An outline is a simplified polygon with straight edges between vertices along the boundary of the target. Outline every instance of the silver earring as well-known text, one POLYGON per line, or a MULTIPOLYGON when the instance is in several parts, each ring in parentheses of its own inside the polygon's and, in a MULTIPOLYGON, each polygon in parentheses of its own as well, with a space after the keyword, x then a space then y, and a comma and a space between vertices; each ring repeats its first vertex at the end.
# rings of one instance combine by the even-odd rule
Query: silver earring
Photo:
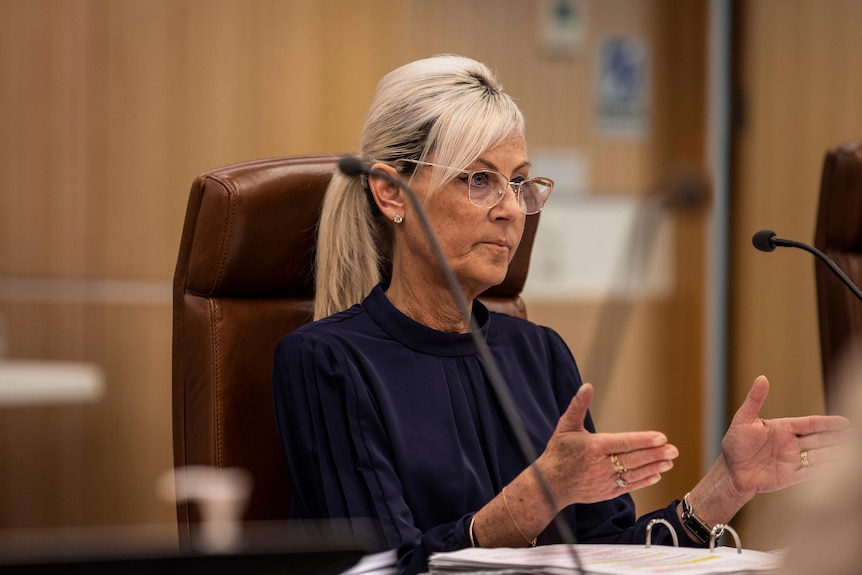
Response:
POLYGON ((396 214, 393 219, 393 220, 395 224, 399 224, 403 222, 403 218, 400 214, 396 214))

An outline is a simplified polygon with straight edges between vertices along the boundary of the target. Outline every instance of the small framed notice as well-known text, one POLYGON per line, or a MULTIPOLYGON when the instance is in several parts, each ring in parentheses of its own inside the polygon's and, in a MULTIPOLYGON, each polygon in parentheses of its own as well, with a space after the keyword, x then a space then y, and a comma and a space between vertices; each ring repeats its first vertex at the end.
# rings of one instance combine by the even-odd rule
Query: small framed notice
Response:
POLYGON ((648 129, 649 95, 649 74, 647 49, 642 41, 633 37, 620 36, 605 38, 600 42, 598 51, 597 80, 597 106, 598 124, 601 131, 609 135, 622 135, 643 136, 648 129))

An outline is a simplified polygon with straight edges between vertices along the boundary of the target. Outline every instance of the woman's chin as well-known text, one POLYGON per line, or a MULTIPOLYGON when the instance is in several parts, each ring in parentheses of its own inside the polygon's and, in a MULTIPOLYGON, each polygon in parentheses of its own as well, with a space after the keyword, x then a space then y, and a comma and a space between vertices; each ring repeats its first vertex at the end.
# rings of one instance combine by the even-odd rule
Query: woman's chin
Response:
POLYGON ((505 270, 501 273, 498 272, 494 273, 489 273, 480 278, 476 278, 475 281, 477 286, 477 293, 481 293, 502 283, 505 279, 507 274, 507 270, 505 270))

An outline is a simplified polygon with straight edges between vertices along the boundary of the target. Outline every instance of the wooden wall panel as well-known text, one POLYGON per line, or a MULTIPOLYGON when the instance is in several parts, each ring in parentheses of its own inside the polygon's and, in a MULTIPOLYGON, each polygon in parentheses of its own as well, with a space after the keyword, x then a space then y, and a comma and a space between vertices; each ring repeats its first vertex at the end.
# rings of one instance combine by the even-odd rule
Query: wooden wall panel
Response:
POLYGON ((22 3, 10 4, 3 4, 4 12, 16 7, 20 9, 2 19, 5 24, 0 59, 2 86, 0 169, 4 175, 4 185, 0 191, 0 255, 0 273, 42 274, 79 272, 87 257, 84 231, 88 223, 84 158, 86 153, 86 89, 87 31, 80 11, 73 4, 36 2, 25 8, 22 3))
MULTIPOLYGON (((823 155, 828 147, 862 136, 862 77, 858 55, 862 54, 862 38, 858 33, 858 24, 862 19, 862 4, 849 0, 825 0, 817 3, 800 0, 758 0, 739 3, 738 59, 739 65, 738 90, 742 107, 735 143, 735 174, 732 192, 730 374, 734 392, 730 405, 738 405, 754 377, 763 372, 771 378, 771 392, 762 414, 771 417, 823 412, 823 408, 813 257, 798 250, 780 250, 766 255, 751 247, 751 235, 761 228, 773 229, 781 236, 812 244, 823 155)), ((780 526, 797 493, 793 489, 783 493, 759 496, 748 506, 740 521, 746 546, 767 549, 780 548, 787 539, 780 526)))
MULTIPOLYGON (((61 404, 14 406, 0 406, 0 457, 4 461, 0 478, 0 528, 57 526, 83 524, 87 515, 86 494, 90 489, 85 483, 85 478, 94 462, 96 473, 112 468, 111 463, 93 461, 87 454, 87 429, 99 408, 88 403, 65 406, 61 404)), ((80 305, 53 304, 17 301, 13 303, 0 302, 0 312, 9 341, 9 355, 18 358, 46 358, 68 361, 102 362, 101 337, 98 315, 80 305)), ((109 429, 98 429, 99 435, 108 435, 109 429)))
MULTIPOLYGON (((0 512, 0 527, 110 524, 173 521, 173 510, 154 500, 151 482, 170 462, 170 286, 191 178, 208 169, 236 161, 287 154, 352 151, 373 90, 382 74, 412 59, 445 52, 461 53, 488 62, 524 108, 532 148, 578 148, 588 162, 590 193, 637 196, 672 185, 680 167, 702 168, 705 1, 679 3, 668 0, 585 0, 587 26, 582 49, 567 57, 546 52, 539 31, 540 0, 409 1, 265 0, 0 0, 0 22, 14 22, 0 38, 0 164, 7 185, 0 188, 0 313, 5 317, 10 356, 94 361, 106 368, 107 396, 95 405, 0 411, 0 455, 19 471, 0 480, 12 490, 0 512), (648 132, 641 138, 609 138, 597 128, 595 116, 596 42, 619 33, 643 38, 650 50, 653 96, 648 132), (101 295, 64 299, 60 280, 80 278, 113 285, 101 295), (3 279, 38 279, 48 295, 9 294, 3 279), (145 294, 140 301, 121 301, 115 295, 125 287, 145 294)), ((702 360, 703 212, 674 217, 678 261, 673 298, 621 303, 631 314, 617 335, 620 358, 609 381, 597 382, 597 420, 604 431, 659 427, 684 449, 678 468, 658 487, 636 495, 643 511, 680 495, 699 475, 698 415, 702 360), (670 397, 687 407, 681 414, 670 397)), ((617 302, 575 301, 559 303, 529 302, 532 318, 559 329, 579 358, 586 355, 599 313, 617 302)))
POLYGON ((443 52, 452 52, 475 58, 486 63, 496 71, 506 90, 518 100, 528 122, 528 142, 531 147, 574 147, 582 151, 590 169, 590 186, 593 193, 639 193, 658 176, 651 163, 650 138, 608 138, 599 131, 595 117, 596 44, 605 37, 629 35, 657 43, 655 23, 663 3, 652 0, 621 0, 581 2, 586 24, 581 47, 570 55, 560 56, 547 51, 542 34, 539 10, 543 2, 510 2, 503 11, 494 0, 485 0, 466 3, 455 0, 436 1, 412 3, 411 17, 413 25, 426 27, 434 33, 411 35, 410 46, 413 57, 424 57, 443 52), (482 34, 476 34, 476 21, 482 21, 482 34), (453 20, 452 15, 456 11, 460 17, 453 20))
POLYGON ((0 40, 0 168, 0 311, 9 357, 91 361, 103 366, 107 379, 106 397, 92 406, 0 408, 0 458, 5 462, 0 484, 0 528, 162 522, 174 521, 174 509, 156 501, 153 480, 172 463, 170 433, 171 282, 190 182, 198 173, 228 163, 269 156, 355 150, 363 114, 379 76, 398 64, 400 3, 387 0, 349 4, 334 1, 222 0, 208 1, 2 0, 0 22, 6 24, 0 40), (371 28, 389 29, 387 35, 369 35, 371 28))

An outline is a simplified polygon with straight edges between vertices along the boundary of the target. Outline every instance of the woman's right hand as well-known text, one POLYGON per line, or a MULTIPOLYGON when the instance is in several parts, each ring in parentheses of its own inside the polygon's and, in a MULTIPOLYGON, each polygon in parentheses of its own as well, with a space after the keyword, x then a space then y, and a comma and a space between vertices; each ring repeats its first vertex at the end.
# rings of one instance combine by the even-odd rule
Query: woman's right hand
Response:
POLYGON ((616 433, 590 433, 583 425, 593 394, 593 387, 589 384, 583 384, 558 422, 556 429, 543 453, 534 464, 534 468, 543 476, 554 498, 557 511, 573 503, 592 503, 611 499, 620 495, 657 483, 661 478, 661 474, 673 468, 673 461, 679 454, 678 448, 669 443, 665 434, 655 431, 616 433), (618 474, 614 464, 618 461, 617 468, 624 470, 618 474))

